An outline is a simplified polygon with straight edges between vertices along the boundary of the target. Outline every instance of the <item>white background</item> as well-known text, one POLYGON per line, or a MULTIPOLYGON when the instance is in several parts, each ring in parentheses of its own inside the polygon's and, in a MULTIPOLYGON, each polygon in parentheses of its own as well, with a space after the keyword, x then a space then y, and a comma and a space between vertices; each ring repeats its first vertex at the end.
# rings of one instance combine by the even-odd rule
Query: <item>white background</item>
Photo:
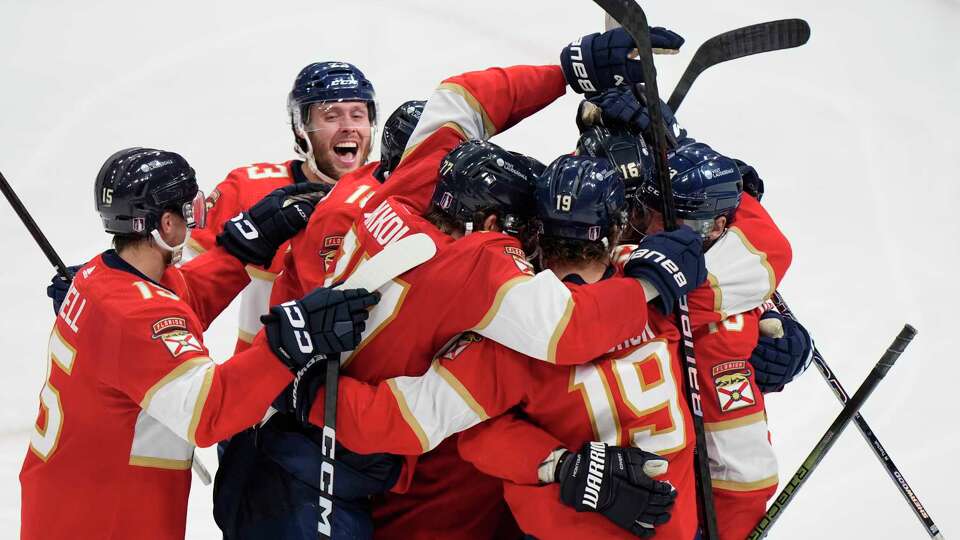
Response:
MULTIPOLYGON (((809 44, 799 49, 745 59, 710 69, 695 85, 678 117, 692 135, 755 165, 767 184, 765 203, 794 244, 795 261, 781 289, 851 394, 905 321, 916 325, 920 334, 862 411, 946 535, 959 535, 956 406, 958 286, 951 272, 958 259, 957 97, 960 93, 960 4, 957 0, 794 2, 764 0, 704 3, 686 0, 647 6, 650 22, 680 31, 688 43, 678 57, 659 57, 661 93, 667 95, 700 42, 725 30, 771 19, 802 16, 814 29, 809 44)), ((423 98, 447 75, 497 65, 556 62, 561 45, 602 26, 602 12, 587 0, 275 2, 72 2, 0 0, 0 167, 67 263, 83 262, 109 244, 93 208, 92 183, 104 158, 126 146, 153 146, 179 151, 194 165, 207 192, 233 167, 256 161, 280 161, 293 157, 284 100, 297 70, 311 61, 341 59, 358 64, 376 84, 382 112, 388 113, 405 99, 423 98)), ((53 315, 43 291, 52 270, 10 209, 0 209, 4 263, 0 283, 0 344, 6 367, 0 380, 0 537, 15 537, 19 528, 19 472, 45 371, 45 346, 53 315)), ((852 425, 798 496, 772 534, 778 538, 923 538, 925 534, 852 425)), ((841 408, 813 368, 783 394, 769 397, 769 415, 783 480, 789 477, 841 408)), ((572 93, 496 141, 548 161, 573 147, 576 134, 573 119, 577 98, 572 93)), ((195 482, 188 525, 189 538, 218 538, 210 513, 211 490, 195 482)), ((227 357, 235 337, 235 312, 224 315, 205 337, 218 357, 227 357)), ((214 462, 212 451, 203 451, 208 466, 214 462)))

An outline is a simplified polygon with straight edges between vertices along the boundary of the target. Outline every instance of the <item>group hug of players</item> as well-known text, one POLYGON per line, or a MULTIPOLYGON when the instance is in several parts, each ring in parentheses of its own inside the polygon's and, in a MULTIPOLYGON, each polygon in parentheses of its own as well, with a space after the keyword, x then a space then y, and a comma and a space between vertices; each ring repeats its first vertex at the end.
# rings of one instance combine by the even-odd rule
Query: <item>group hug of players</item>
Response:
MULTIPOLYGON (((215 520, 227 539, 311 539, 330 523, 332 538, 615 538, 637 535, 692 540, 698 533, 691 413, 683 389, 678 329, 671 313, 678 297, 687 294, 694 332, 713 489, 721 538, 743 538, 758 521, 777 485, 777 466, 766 422, 764 392, 778 391, 805 368, 813 346, 807 331, 767 306, 792 257, 789 243, 759 203, 764 185, 753 168, 687 136, 662 105, 677 143, 668 156, 677 214, 685 226, 664 232, 652 153, 644 139, 650 116, 631 88, 643 78, 628 34, 619 29, 580 38, 562 49, 560 65, 493 68, 446 78, 426 101, 406 101, 383 124, 380 162, 366 163, 378 114, 373 85, 356 66, 342 62, 311 63, 298 74, 288 101, 298 160, 238 167, 205 198, 187 161, 175 152, 135 147, 109 156, 95 180, 95 204, 114 246, 49 286, 58 316, 49 340, 49 367, 34 433, 21 472, 22 538, 183 538, 194 448, 222 442, 214 495, 215 520), (585 96, 576 116, 580 134, 574 152, 544 163, 487 141, 563 96, 568 86, 585 96), (420 232, 436 243, 436 255, 374 291, 332 288, 389 245, 420 232), (322 450, 325 367, 312 361, 319 353, 341 360, 331 514, 317 504, 330 476, 322 450), (223 363, 212 362, 202 339, 207 325, 242 291, 237 353, 223 363)), ((653 47, 677 50, 684 40, 671 31, 654 28, 653 47)))

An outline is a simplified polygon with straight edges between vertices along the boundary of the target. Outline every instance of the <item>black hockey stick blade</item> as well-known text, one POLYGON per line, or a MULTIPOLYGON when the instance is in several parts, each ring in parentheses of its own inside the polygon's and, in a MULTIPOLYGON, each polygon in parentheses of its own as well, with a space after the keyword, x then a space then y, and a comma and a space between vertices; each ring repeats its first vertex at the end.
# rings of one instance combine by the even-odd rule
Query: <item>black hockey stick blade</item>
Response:
MULTIPOLYGON (((916 494, 887 451, 862 415, 858 412, 853 418, 854 423, 877 458, 885 468, 889 477, 908 504, 915 515, 920 521, 928 535, 932 538, 939 540, 944 539, 938 527, 924 507, 916 494)), ((823 378, 831 388, 834 394, 842 404, 846 404, 850 397, 821 354, 815 347, 813 353, 813 361, 823 378)), ((797 318, 779 292, 775 292, 773 301, 779 312, 784 316, 797 322, 797 318)))
POLYGON ((72 279, 72 274, 52 246, 10 185, 5 177, 0 172, 0 189, 21 220, 35 240, 44 254, 60 275, 66 279, 72 279))
POLYGON ((847 403, 787 484, 773 502, 747 539, 753 540, 765 537, 774 523, 778 520, 801 487, 810 477, 816 468, 835 443, 840 434, 849 423, 916 335, 916 330, 907 323, 853 396, 847 403))
POLYGON ((697 77, 707 69, 717 64, 756 54, 798 47, 806 43, 810 36, 810 28, 807 22, 801 19, 785 19, 761 23, 729 31, 709 39, 700 46, 670 96, 668 104, 674 112, 678 109, 697 77))
MULTIPOLYGON (((671 179, 667 164, 667 138, 657 83, 649 25, 643 9, 633 0, 592 0, 609 15, 615 19, 634 40, 643 71, 643 94, 650 116, 650 132, 648 136, 655 155, 656 175, 663 203, 663 215, 664 225, 667 230, 675 229, 677 225, 671 179)), ((719 536, 713 499, 712 486, 699 387, 699 379, 689 312, 686 296, 679 298, 676 307, 677 325, 683 334, 679 344, 680 356, 684 359, 687 375, 684 379, 684 389, 693 414, 695 437, 694 462, 698 505, 700 510, 702 538, 706 540, 717 540, 719 536)))

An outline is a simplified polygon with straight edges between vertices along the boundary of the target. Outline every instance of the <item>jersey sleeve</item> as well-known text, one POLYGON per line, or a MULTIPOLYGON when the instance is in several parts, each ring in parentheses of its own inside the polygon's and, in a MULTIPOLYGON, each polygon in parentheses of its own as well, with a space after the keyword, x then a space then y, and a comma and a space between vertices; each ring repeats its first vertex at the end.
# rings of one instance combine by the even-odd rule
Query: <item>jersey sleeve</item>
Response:
POLYGON ((472 464, 479 470, 488 475, 522 485, 540 485, 538 470, 550 453, 559 448, 565 448, 564 444, 552 435, 524 418, 520 412, 508 412, 489 421, 480 424, 460 434, 458 441, 458 449, 462 458, 472 464))
MULTIPOLYGON (((436 447, 446 438, 503 413, 524 400, 524 381, 527 376, 526 359, 509 350, 468 332, 456 340, 431 365, 427 372, 417 377, 394 377, 374 386, 345 377, 341 379, 338 392, 337 435, 345 446, 358 453, 373 453, 384 452, 405 455, 419 455, 436 447)), ((323 388, 318 392, 310 413, 310 423, 323 426, 323 388)))
POLYGON ((219 246, 214 246, 211 250, 204 252, 178 268, 170 267, 164 275, 164 281, 178 283, 173 289, 184 288, 189 292, 181 296, 190 306, 199 318, 205 330, 247 285, 250 281, 250 277, 242 263, 219 246))
POLYGON ((202 329, 198 328, 187 307, 181 301, 156 296, 147 300, 131 301, 118 312, 123 314, 122 320, 110 321, 120 335, 115 347, 107 350, 98 375, 103 383, 118 390, 140 405, 143 411, 176 435, 192 444, 207 447, 259 421, 270 403, 292 378, 288 370, 263 343, 233 357, 221 365, 214 364, 202 340, 202 329))
POLYGON ((744 194, 732 224, 727 231, 704 255, 708 272, 708 286, 701 286, 689 295, 690 309, 694 325, 701 326, 709 322, 718 322, 732 315, 746 312, 760 305, 772 296, 786 272, 791 262, 792 252, 789 242, 762 206, 750 195, 744 194))
POLYGON ((437 171, 444 156, 464 140, 473 139, 487 139, 547 106, 565 93, 566 85, 560 66, 513 66, 466 73, 446 79, 430 96, 421 118, 409 140, 400 163, 386 184, 383 191, 372 205, 374 207, 387 196, 403 197, 417 213, 423 213, 427 208, 437 180, 437 171))
POLYGON ((302 298, 305 294, 300 285, 299 270, 294 252, 294 244, 291 244, 291 250, 284 255, 285 260, 283 270, 277 276, 271 290, 269 303, 271 306, 280 304, 287 301, 302 298))
POLYGON ((588 362, 600 356, 616 345, 643 332, 647 322, 646 296, 639 281, 631 278, 615 277, 585 286, 567 285, 549 270, 532 276, 518 267, 526 262, 514 255, 498 252, 494 245, 476 266, 486 281, 483 289, 496 291, 489 309, 474 331, 525 355, 559 365, 570 365, 588 362))
POLYGON ((719 527, 723 539, 744 538, 764 515, 767 501, 776 491, 779 473, 776 455, 771 445, 763 395, 755 381, 755 371, 749 361, 750 354, 757 341, 759 316, 762 307, 745 313, 732 315, 718 323, 711 323, 698 329, 694 337, 700 373, 704 425, 710 460, 709 465, 719 527))

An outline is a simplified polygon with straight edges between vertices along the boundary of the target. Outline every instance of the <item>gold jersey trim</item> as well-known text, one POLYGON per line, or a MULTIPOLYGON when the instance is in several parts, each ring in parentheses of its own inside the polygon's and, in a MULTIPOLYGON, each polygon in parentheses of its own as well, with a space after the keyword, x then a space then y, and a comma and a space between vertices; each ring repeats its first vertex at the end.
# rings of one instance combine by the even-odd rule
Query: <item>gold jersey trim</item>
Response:
POLYGON ((429 440, 424 430, 410 409, 408 404, 401 390, 397 388, 395 380, 388 378, 387 383, 398 404, 403 419, 413 432, 417 438, 421 446, 422 451, 425 453, 430 450, 429 440))

